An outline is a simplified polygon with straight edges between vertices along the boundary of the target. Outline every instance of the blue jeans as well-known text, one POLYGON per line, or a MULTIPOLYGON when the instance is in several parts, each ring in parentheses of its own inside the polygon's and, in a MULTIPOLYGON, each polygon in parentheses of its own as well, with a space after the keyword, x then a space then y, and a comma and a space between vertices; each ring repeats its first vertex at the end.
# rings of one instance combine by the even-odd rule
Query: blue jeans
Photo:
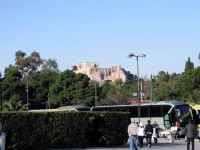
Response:
POLYGON ((157 144, 158 139, 154 137, 154 143, 157 144))
POLYGON ((129 137, 130 145, 130 150, 138 150, 137 145, 137 136, 131 136, 129 137))

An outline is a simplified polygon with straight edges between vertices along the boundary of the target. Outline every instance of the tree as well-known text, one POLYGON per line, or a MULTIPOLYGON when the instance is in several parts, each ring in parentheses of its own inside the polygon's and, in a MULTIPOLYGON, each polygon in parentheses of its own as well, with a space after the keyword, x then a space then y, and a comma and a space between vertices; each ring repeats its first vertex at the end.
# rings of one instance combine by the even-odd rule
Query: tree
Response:
POLYGON ((16 69, 17 70, 22 70, 26 72, 27 71, 30 69, 35 70, 33 71, 37 71, 39 66, 41 65, 43 61, 40 57, 39 53, 34 51, 34 52, 31 53, 31 55, 26 57, 27 54, 26 53, 19 50, 15 53, 15 65, 9 64, 9 66, 5 68, 5 73, 10 70, 16 69))
POLYGON ((111 105, 116 104, 116 100, 114 96, 115 94, 115 86, 112 84, 108 83, 104 83, 101 87, 101 89, 99 103, 97 104, 102 105, 111 105))
POLYGON ((56 107, 57 107, 65 105, 78 104, 83 104, 86 106, 94 106, 93 95, 92 95, 94 90, 90 90, 93 89, 89 86, 89 82, 90 80, 87 75, 79 73, 80 74, 76 74, 72 71, 67 69, 63 72, 59 73, 59 74, 55 82, 50 88, 50 96, 51 106, 55 108, 56 107))
POLYGON ((19 67, 9 64, 9 66, 5 68, 4 73, 5 73, 10 70, 15 70, 13 69, 17 70, 18 68, 19 67))
POLYGON ((27 66, 26 67, 26 71, 30 69, 32 69, 36 71, 37 71, 39 66, 41 65, 43 61, 40 57, 39 53, 35 51, 33 52, 32 52, 30 56, 26 57, 25 62, 26 60, 27 66))
POLYGON ((30 74, 29 77, 29 97, 30 109, 41 108, 45 108, 48 100, 50 86, 53 84, 55 84, 55 81, 58 75, 58 73, 53 71, 50 71, 46 72, 35 72, 30 74))
POLYGON ((15 65, 16 65, 19 67, 17 68, 23 70, 23 68, 27 67, 27 64, 25 56, 26 56, 26 53, 19 50, 15 53, 15 65))
POLYGON ((26 53, 19 50, 18 50, 15 55, 16 56, 15 61, 15 65, 17 65, 18 69, 22 70, 27 71, 30 69, 35 70, 33 71, 37 71, 38 67, 42 64, 43 60, 40 57, 39 53, 35 51, 30 54, 32 55, 25 57, 26 55, 26 53))
POLYGON ((104 83, 101 87, 101 91, 100 96, 101 98, 99 104, 102 105, 119 105, 126 104, 131 103, 129 102, 133 100, 133 98, 132 94, 134 90, 133 90, 136 86, 132 84, 132 82, 123 83, 121 79, 118 79, 113 82, 108 83, 104 83))
POLYGON ((9 71, 5 73, 5 77, 2 83, 3 85, 3 94, 2 92, 3 100, 6 101, 10 101, 8 100, 15 101, 22 101, 23 97, 22 99, 22 94, 24 90, 24 87, 22 82, 20 81, 21 75, 18 71, 18 70, 13 69, 15 70, 9 70, 9 71))
POLYGON ((194 64, 190 61, 190 57, 189 57, 187 62, 186 60, 185 67, 185 72, 189 71, 190 70, 194 69, 194 64))
POLYGON ((151 80, 148 79, 144 81, 143 86, 143 91, 145 92, 144 99, 146 100, 150 100, 151 98, 151 80))
POLYGON ((169 74, 164 71, 161 71, 158 73, 159 74, 154 77, 154 81, 156 81, 154 85, 155 85, 155 87, 164 82, 168 82, 169 78, 169 74))
POLYGON ((195 97, 198 97, 198 92, 196 91, 199 91, 200 87, 200 80, 199 76, 200 72, 200 67, 198 67, 192 70, 190 70, 182 74, 179 79, 179 87, 181 94, 182 100, 186 102, 191 101, 195 101, 195 103, 200 102, 200 100, 199 99, 195 99, 195 97))
POLYGON ((177 91, 176 91, 174 86, 173 86, 168 82, 169 83, 165 82, 163 83, 161 83, 157 89, 155 91, 155 99, 156 101, 167 100, 173 100, 177 98, 177 91))
POLYGON ((3 105, 3 110, 6 111, 26 111, 26 105, 21 105, 23 104, 19 101, 11 101, 9 102, 5 102, 3 105))
POLYGON ((48 60, 44 60, 42 64, 42 69, 40 70, 44 72, 47 71, 52 71, 59 72, 58 65, 55 59, 54 60, 50 58, 48 60))

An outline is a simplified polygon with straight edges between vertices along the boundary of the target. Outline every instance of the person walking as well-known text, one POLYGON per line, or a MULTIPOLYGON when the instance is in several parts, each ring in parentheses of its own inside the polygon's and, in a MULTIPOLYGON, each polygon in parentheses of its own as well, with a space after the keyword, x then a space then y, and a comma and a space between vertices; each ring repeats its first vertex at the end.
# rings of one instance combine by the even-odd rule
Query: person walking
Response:
POLYGON ((129 140, 130 144, 130 150, 138 150, 137 144, 137 140, 138 126, 139 125, 135 124, 135 120, 132 120, 130 125, 128 127, 129 140))
POLYGON ((187 138, 187 150, 190 150, 190 143, 191 141, 192 149, 193 150, 194 150, 194 145, 195 131, 196 133, 195 129, 195 125, 193 124, 192 123, 190 118, 188 121, 188 123, 185 128, 185 134, 187 138))
POLYGON ((159 133, 158 135, 159 126, 155 120, 152 126, 153 126, 153 133, 152 137, 154 138, 154 143, 157 144, 158 143, 159 133))
POLYGON ((145 132, 146 138, 148 145, 149 146, 146 146, 151 148, 151 140, 153 131, 153 127, 150 123, 150 120, 147 120, 147 125, 145 127, 145 132))
POLYGON ((5 132, 2 132, 2 125, 0 122, 0 150, 5 150, 5 146, 6 136, 5 132))
POLYGON ((138 139, 140 147, 141 148, 143 148, 143 138, 145 134, 144 133, 144 127, 142 121, 139 125, 138 135, 138 139))
POLYGON ((175 125, 176 128, 177 126, 177 132, 175 140, 176 138, 176 140, 180 140, 180 136, 179 133, 181 130, 180 125, 181 124, 177 121, 175 125))

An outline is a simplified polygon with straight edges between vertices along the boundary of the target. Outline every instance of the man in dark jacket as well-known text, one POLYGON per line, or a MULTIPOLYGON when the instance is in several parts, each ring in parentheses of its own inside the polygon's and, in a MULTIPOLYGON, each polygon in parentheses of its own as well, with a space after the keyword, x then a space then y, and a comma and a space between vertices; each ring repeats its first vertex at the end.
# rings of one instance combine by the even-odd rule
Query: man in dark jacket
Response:
POLYGON ((193 125, 191 121, 189 118, 188 123, 185 128, 185 134, 187 138, 187 150, 190 150, 190 143, 191 141, 192 149, 193 150, 194 150, 194 143, 195 133, 196 132, 195 129, 194 123, 193 125))
POLYGON ((153 127, 150 123, 150 120, 147 120, 147 125, 145 127, 145 132, 146 138, 148 145, 147 147, 151 147, 151 140, 153 131, 153 127))

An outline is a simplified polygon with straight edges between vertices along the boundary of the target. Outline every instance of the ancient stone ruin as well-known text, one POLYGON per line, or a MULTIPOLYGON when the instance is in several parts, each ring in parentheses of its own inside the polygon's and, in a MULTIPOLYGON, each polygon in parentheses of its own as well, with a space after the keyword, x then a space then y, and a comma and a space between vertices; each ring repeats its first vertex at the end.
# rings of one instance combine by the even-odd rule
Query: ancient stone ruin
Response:
POLYGON ((106 82, 114 81, 115 80, 121 78, 123 82, 124 82, 131 79, 133 76, 129 71, 125 71, 120 65, 114 66, 110 68, 100 68, 100 66, 99 62, 87 62, 80 64, 76 64, 72 66, 72 70, 76 73, 82 73, 88 75, 88 77, 92 80, 97 82, 101 85, 106 82))

